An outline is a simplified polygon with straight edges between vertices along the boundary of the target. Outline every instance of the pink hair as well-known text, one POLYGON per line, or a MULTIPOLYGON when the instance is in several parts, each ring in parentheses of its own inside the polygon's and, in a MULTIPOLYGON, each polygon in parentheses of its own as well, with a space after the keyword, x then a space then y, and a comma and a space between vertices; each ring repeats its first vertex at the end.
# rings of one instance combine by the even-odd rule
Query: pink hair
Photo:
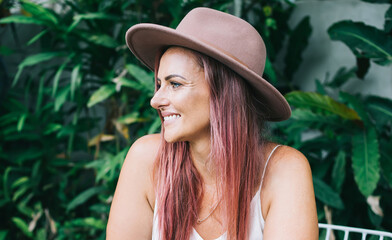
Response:
MULTIPOLYGON (((261 136, 262 122, 262 115, 255 105, 255 98, 249 85, 237 74, 214 59, 191 50, 195 55, 198 63, 204 70, 206 79, 210 87, 210 112, 211 146, 210 158, 215 169, 219 192, 222 193, 224 214, 224 225, 227 230, 227 239, 248 239, 248 232, 250 203, 260 182, 260 171, 263 160, 259 150, 263 142, 261 136)), ((156 198, 158 210, 159 231, 163 240, 177 240, 189 239, 192 229, 196 222, 203 193, 201 176, 193 165, 188 142, 167 143, 163 137, 165 129, 162 123, 161 146, 155 163, 154 176, 156 183, 156 198)), ((159 65, 160 53, 156 61, 155 76, 159 65)))

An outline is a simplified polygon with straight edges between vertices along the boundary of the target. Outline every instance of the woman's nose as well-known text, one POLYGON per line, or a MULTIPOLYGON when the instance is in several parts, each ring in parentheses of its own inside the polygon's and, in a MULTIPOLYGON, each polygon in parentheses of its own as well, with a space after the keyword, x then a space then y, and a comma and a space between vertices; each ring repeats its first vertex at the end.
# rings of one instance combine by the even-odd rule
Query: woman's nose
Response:
POLYGON ((158 109, 162 108, 163 107, 168 105, 169 103, 169 101, 167 97, 162 88, 161 88, 156 91, 150 102, 150 104, 153 108, 158 109))

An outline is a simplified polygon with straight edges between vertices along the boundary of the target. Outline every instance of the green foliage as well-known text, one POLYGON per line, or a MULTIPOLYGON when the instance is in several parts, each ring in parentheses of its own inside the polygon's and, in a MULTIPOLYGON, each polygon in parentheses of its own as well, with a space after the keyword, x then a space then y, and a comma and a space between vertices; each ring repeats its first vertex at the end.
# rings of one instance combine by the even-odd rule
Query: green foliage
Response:
POLYGON ((320 179, 315 178, 313 179, 315 194, 317 199, 329 206, 334 207, 338 209, 344 209, 344 205, 338 194, 330 187, 320 179))
MULTIPOLYGON (((0 209, 4 217, 1 221, 1 239, 87 239, 94 238, 103 239, 110 204, 122 163, 129 145, 137 138, 148 133, 153 133, 159 130, 160 120, 154 110, 150 108, 147 99, 152 96, 154 87, 152 74, 146 72, 131 55, 124 42, 124 36, 126 29, 144 17, 150 20, 155 13, 146 16, 136 13, 132 9, 147 8, 140 3, 131 4, 127 1, 104 2, 66 1, 57 2, 64 11, 61 14, 30 1, 20 1, 25 16, 11 16, 0 20, 2 24, 37 24, 37 34, 25 44, 26 48, 33 43, 39 44, 39 52, 28 55, 19 65, 12 84, 0 106, 0 158, 3 163, 0 169, 0 209)), ((170 18, 164 20, 158 19, 168 25, 170 18)))
POLYGON ((287 49, 287 53, 285 57, 285 75, 290 79, 292 78, 294 73, 298 68, 302 61, 302 53, 306 48, 308 44, 308 40, 311 34, 312 30, 310 24, 310 17, 305 17, 295 28, 290 35, 287 49))
POLYGON ((390 209, 392 209, 391 166, 392 159, 390 150, 392 133, 392 100, 378 96, 369 96, 362 94, 351 94, 340 89, 348 82, 358 81, 357 77, 363 78, 368 70, 370 61, 383 65, 391 64, 392 41, 389 30, 391 6, 385 16, 385 29, 381 30, 361 22, 343 21, 333 24, 328 31, 331 39, 341 41, 349 47, 357 58, 357 66, 349 68, 341 67, 331 79, 323 82, 316 81, 318 93, 314 92, 292 91, 284 96, 294 108, 291 120, 277 124, 274 130, 277 135, 283 136, 281 140, 287 144, 296 147, 308 157, 313 171, 315 192, 318 206, 319 221, 329 221, 336 224, 373 228, 391 231, 392 227, 390 209), (370 204, 367 199, 380 197, 380 204, 376 206, 370 204), (376 207, 383 209, 383 214, 372 209, 376 207))
POLYGON ((331 97, 312 92, 307 92, 293 91, 286 95, 286 98, 289 103, 300 109, 302 108, 311 109, 316 109, 324 111, 328 113, 335 114, 345 119, 355 120, 359 120, 358 114, 353 110, 349 108, 345 105, 338 102, 331 98, 331 97))
MULTIPOLYGON (((22 50, 35 46, 18 66, 16 73, 12 73, 12 85, 0 101, 0 209, 3 217, 0 221, 0 239, 104 239, 109 209, 120 170, 129 147, 140 136, 159 131, 161 120, 148 103, 154 92, 154 74, 143 66, 131 54, 123 41, 127 28, 139 22, 151 22, 174 27, 189 10, 195 7, 204 6, 231 12, 232 1, 125 1, 57 1, 62 13, 27 0, 20 2, 25 15, 2 18, 0 24, 15 24, 17 35, 19 24, 29 24, 35 28, 37 34, 23 44, 22 50)), ((333 223, 392 230, 391 215, 385 210, 392 209, 392 174, 391 143, 392 135, 392 100, 377 96, 355 95, 341 91, 341 87, 353 80, 355 75, 365 77, 370 60, 379 64, 388 64, 391 60, 391 6, 386 13, 384 31, 362 23, 345 21, 335 24, 328 30, 332 39, 341 41, 348 45, 358 59, 356 67, 341 67, 330 81, 318 82, 318 93, 300 91, 292 82, 293 76, 302 63, 302 56, 312 32, 311 19, 305 17, 291 29, 287 23, 296 6, 289 1, 243 1, 242 17, 252 23, 264 38, 268 54, 264 76, 284 93, 294 109, 291 119, 273 126, 273 130, 282 142, 298 148, 308 157, 312 168, 320 222, 326 219, 325 208, 331 210, 333 223), (381 196, 381 208, 385 209, 383 218, 372 211, 366 202, 366 196, 381 196), (279 53, 284 58, 284 67, 276 63, 279 53), (315 135, 305 140, 304 135, 315 135)), ((18 51, 0 45, 0 53, 11 54, 18 51)), ((384 3, 390 1, 370 1, 384 3)))
POLYGON ((361 22, 345 21, 341 21, 331 26, 328 30, 330 37, 334 40, 338 40, 344 42, 358 58, 365 58, 370 59, 376 63, 382 65, 390 64, 392 60, 392 37, 382 30, 377 29, 374 27, 368 26, 361 22))
POLYGON ((353 136, 352 143, 353 144, 352 151, 352 163, 355 179, 359 188, 359 189, 364 196, 368 196, 372 194, 377 186, 380 177, 379 154, 379 149, 376 131, 372 128, 365 131, 358 132, 353 136))

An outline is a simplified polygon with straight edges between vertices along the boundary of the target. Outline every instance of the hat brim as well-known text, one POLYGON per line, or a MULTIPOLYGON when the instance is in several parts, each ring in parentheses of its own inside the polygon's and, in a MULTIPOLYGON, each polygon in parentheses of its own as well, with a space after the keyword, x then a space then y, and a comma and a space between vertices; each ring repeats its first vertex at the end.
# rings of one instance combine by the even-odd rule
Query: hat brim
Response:
POLYGON ((227 66, 246 80, 257 90, 259 102, 262 103, 264 118, 269 121, 282 121, 288 119, 291 114, 291 110, 287 102, 277 89, 264 79, 239 61, 233 57, 225 53, 216 47, 208 44, 191 36, 186 35, 171 28, 159 25, 146 23, 140 23, 129 28, 126 34, 126 41, 127 45, 134 55, 145 65, 154 72, 155 56, 163 48, 171 46, 178 46, 188 48, 202 53, 213 58, 227 66))

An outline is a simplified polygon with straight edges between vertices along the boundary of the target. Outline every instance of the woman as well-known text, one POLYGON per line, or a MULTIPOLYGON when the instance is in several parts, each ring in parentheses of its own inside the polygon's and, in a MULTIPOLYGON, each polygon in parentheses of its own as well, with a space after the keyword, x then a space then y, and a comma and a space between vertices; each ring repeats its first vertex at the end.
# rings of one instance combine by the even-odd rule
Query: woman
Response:
POLYGON ((176 30, 153 24, 138 24, 128 30, 126 37, 127 44, 136 57, 155 72, 156 91, 151 101, 152 107, 156 108, 162 120, 162 134, 145 136, 136 141, 130 149, 122 168, 111 208, 107 232, 107 239, 194 239, 198 240, 219 239, 318 239, 317 215, 310 168, 307 159, 295 149, 269 142, 261 137, 263 121, 279 121, 287 119, 291 113, 289 106, 282 95, 272 86, 262 78, 266 56, 264 43, 257 31, 248 23, 234 16, 207 8, 196 8, 187 14, 176 30))

